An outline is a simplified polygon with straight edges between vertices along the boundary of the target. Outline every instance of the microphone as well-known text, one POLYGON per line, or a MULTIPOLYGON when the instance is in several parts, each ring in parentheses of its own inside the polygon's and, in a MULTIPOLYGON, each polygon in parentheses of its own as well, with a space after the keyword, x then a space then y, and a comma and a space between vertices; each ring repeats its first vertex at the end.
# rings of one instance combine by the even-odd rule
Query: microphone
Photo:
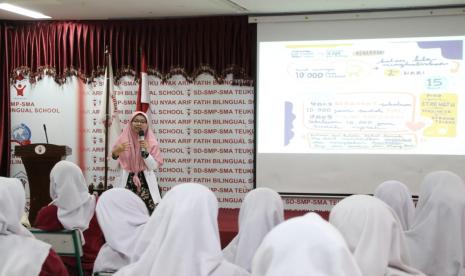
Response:
MULTIPOLYGON (((139 136, 138 142, 139 141, 144 141, 145 139, 145 134, 143 130, 140 130, 138 134, 139 136)), ((145 158, 147 154, 146 149, 145 149, 141 147, 140 150, 141 148, 141 153, 142 157, 144 157, 145 158)))
POLYGON ((43 127, 46 139, 46 143, 49 144, 48 140, 47 129, 46 131, 46 126, 47 125, 43 124, 43 127))

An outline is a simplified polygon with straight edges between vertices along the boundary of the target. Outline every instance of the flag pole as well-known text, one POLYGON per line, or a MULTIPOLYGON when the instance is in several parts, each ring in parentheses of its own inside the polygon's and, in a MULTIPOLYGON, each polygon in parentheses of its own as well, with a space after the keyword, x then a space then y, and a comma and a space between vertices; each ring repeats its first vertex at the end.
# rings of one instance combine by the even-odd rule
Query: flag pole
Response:
POLYGON ((106 101, 105 102, 105 121, 104 125, 105 131, 105 137, 104 142, 105 140, 104 155, 105 153, 104 160, 104 180, 103 191, 107 190, 108 184, 108 155, 109 147, 108 143, 109 130, 109 119, 110 121, 109 114, 109 101, 110 83, 111 79, 110 81, 109 55, 110 55, 108 46, 107 44, 105 51, 105 80, 106 84, 105 86, 106 88, 104 92, 106 101))
POLYGON ((141 95, 142 77, 142 49, 140 46, 138 49, 138 59, 139 63, 138 70, 137 74, 139 79, 138 91, 136 99, 136 111, 142 111, 142 107, 141 109, 142 103, 141 104, 142 99, 141 95))

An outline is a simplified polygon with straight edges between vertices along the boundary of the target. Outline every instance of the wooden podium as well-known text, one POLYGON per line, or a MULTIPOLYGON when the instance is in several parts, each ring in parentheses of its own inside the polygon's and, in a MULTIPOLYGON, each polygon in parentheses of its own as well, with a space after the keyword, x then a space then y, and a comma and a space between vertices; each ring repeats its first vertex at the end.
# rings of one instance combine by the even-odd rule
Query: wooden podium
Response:
POLYGON ((51 200, 49 187, 51 170, 56 163, 66 158, 66 156, 71 154, 71 149, 67 146, 62 146, 50 144, 32 144, 21 146, 15 146, 15 156, 21 157, 23 163, 25 168, 29 183, 30 199, 29 220, 31 224, 34 223, 37 213, 42 207, 50 203, 51 200))

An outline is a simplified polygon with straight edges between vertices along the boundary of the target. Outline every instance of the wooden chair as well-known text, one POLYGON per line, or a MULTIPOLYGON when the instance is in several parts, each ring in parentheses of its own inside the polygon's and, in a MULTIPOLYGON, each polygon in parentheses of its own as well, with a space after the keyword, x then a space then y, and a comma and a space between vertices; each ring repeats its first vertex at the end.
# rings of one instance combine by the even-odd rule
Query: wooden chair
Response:
POLYGON ((82 243, 81 236, 78 230, 47 231, 42 230, 33 228, 29 230, 37 239, 49 244, 50 244, 59 256, 70 256, 76 258, 76 264, 79 276, 83 276, 83 270, 81 262, 81 258, 83 255, 82 243))

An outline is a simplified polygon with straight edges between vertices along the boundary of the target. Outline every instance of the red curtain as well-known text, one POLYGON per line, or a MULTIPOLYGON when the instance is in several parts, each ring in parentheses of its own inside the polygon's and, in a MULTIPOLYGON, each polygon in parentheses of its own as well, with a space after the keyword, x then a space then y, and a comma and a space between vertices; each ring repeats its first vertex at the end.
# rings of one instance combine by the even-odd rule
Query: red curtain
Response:
POLYGON ((208 71, 220 81, 228 72, 238 79, 253 80, 255 73, 256 35, 256 24, 248 24, 247 16, 226 16, 198 18, 154 20, 120 21, 64 21, 43 22, 7 21, 1 22, 0 48, 3 59, 1 70, 2 94, 0 106, 2 110, 0 117, 2 124, 2 130, 0 134, 1 149, 0 171, 1 175, 9 175, 9 148, 10 126, 9 103, 9 82, 17 72, 27 73, 32 77, 41 76, 46 68, 53 69, 46 72, 53 75, 58 82, 63 82, 66 76, 76 75, 88 81, 103 72, 105 47, 107 46, 112 54, 113 66, 117 75, 128 74, 136 74, 139 67, 138 49, 145 49, 150 74, 156 74, 165 79, 178 72, 191 80, 201 73, 208 71))
POLYGON ((10 105, 9 86, 8 67, 9 57, 6 50, 7 48, 7 42, 6 37, 7 29, 5 24, 0 23, 0 69, 0 78, 2 93, 0 97, 0 122, 2 127, 0 131, 0 176, 9 176, 10 150, 10 105))

